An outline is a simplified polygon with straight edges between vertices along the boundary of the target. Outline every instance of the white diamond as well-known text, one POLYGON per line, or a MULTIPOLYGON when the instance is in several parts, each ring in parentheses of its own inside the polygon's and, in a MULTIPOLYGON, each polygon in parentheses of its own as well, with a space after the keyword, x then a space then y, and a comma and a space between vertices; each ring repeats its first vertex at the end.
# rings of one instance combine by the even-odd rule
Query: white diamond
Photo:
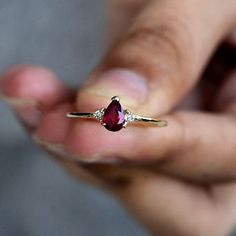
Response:
POLYGON ((126 113, 126 120, 127 122, 131 122, 134 121, 134 115, 132 113, 128 113, 127 115, 126 113))
POLYGON ((101 121, 103 119, 104 111, 102 110, 98 110, 94 113, 94 117, 101 121))

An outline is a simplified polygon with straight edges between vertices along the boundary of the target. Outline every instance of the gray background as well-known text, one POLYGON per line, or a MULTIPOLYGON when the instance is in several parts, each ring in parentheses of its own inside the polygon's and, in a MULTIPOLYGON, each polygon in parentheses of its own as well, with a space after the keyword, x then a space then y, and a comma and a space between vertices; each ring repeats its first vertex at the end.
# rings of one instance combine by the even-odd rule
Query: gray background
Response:
MULTIPOLYGON (((74 180, 66 174, 52 161, 43 153, 33 145, 16 122, 11 112, 1 100, 0 102, 0 236, 74 236, 91 236, 100 235, 104 236, 139 235, 146 235, 142 229, 126 215, 125 211, 121 208, 115 200, 101 192, 74 180)), ((13 64, 24 63, 32 63, 44 65, 54 70, 64 81, 77 86, 82 82, 86 75, 99 59, 102 53, 102 46, 101 41, 104 29, 105 15, 103 1, 75 0, 0 0, 0 72, 13 64)))

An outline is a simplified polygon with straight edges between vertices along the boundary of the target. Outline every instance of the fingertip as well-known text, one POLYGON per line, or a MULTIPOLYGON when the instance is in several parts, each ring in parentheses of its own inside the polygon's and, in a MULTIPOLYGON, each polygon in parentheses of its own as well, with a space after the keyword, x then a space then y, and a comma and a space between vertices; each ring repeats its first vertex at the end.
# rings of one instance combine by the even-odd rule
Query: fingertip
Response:
POLYGON ((18 117, 25 125, 28 129, 29 127, 31 132, 37 127, 44 112, 43 111, 49 110, 53 109, 60 104, 71 101, 72 95, 72 91, 62 84, 55 74, 51 71, 45 68, 40 66, 26 65, 20 65, 12 68, 8 70, 4 73, 0 82, 0 88, 2 97, 13 109, 18 117))
POLYGON ((38 66, 26 65, 20 65, 12 68, 6 71, 3 75, 0 84, 1 90, 4 97, 11 98, 38 101, 44 104, 49 105, 54 103, 64 96, 66 92, 62 84, 58 79, 56 75, 51 71, 43 67, 38 66))

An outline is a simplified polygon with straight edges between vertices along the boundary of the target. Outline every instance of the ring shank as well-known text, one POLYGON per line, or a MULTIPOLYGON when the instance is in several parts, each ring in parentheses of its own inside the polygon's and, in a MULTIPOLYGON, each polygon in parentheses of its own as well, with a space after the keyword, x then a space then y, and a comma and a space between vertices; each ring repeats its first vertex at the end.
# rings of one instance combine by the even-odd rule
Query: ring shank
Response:
POLYGON ((134 120, 132 121, 137 122, 142 122, 152 124, 159 127, 164 127, 168 125, 168 122, 166 120, 162 120, 150 118, 140 116, 136 115, 134 115, 134 120))
POLYGON ((69 112, 71 113, 67 113, 66 116, 69 118, 95 118, 94 113, 85 113, 73 112, 69 112))

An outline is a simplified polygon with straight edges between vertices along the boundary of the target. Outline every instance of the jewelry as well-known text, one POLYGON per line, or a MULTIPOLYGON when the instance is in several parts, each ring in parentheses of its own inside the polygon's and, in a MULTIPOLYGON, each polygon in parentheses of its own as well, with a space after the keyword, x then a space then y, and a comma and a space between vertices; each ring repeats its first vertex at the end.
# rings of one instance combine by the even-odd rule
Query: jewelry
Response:
POLYGON ((133 122, 141 122, 150 124, 154 125, 158 127, 162 127, 167 126, 168 122, 164 120, 155 119, 141 116, 133 114, 133 113, 127 110, 123 110, 122 106, 121 106, 119 96, 115 96, 111 98, 111 102, 108 106, 107 108, 102 108, 92 113, 85 113, 71 112, 66 115, 69 118, 94 118, 98 120, 107 130, 112 131, 114 132, 126 127, 128 123, 133 122))

